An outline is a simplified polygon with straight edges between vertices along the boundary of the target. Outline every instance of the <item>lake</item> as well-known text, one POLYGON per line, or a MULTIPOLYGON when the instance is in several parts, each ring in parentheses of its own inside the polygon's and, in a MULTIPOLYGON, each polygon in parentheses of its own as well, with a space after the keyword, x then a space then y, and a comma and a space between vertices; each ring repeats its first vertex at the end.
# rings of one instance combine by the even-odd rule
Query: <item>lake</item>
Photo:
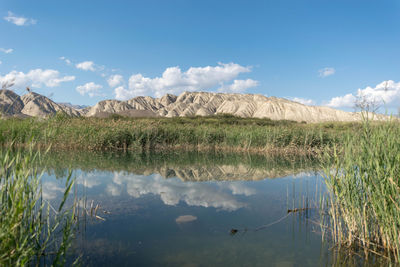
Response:
POLYGON ((43 162, 49 169, 43 176, 43 197, 55 205, 62 198, 65 179, 70 168, 75 179, 74 196, 79 199, 80 218, 79 231, 74 242, 74 257, 80 254, 83 265, 94 266, 279 266, 330 266, 334 261, 328 246, 322 242, 320 226, 318 222, 319 212, 316 207, 324 188, 324 181, 317 171, 318 165, 315 161, 305 158, 284 158, 242 154, 202 153, 148 153, 144 154, 122 153, 58 153, 52 152, 43 158, 43 162), (292 213, 293 209, 303 209, 292 213))

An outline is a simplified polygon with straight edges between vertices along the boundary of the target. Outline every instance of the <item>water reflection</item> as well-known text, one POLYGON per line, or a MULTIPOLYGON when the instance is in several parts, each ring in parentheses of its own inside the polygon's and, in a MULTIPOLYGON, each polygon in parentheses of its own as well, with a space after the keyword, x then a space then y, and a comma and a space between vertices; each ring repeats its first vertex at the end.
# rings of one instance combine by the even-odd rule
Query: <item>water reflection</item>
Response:
POLYGON ((158 174, 165 178, 178 178, 184 181, 219 181, 226 180, 230 181, 237 180, 243 181, 260 180, 267 178, 275 178, 298 174, 301 175, 314 171, 319 167, 318 163, 315 159, 306 157, 271 157, 259 155, 214 153, 185 152, 179 153, 161 153, 157 154, 149 153, 143 153, 139 154, 131 153, 101 153, 69 152, 59 153, 51 152, 43 160, 43 165, 47 166, 52 173, 57 177, 62 177, 66 176, 68 172, 68 168, 77 169, 88 172, 95 170, 115 172, 115 171, 132 173, 142 175, 158 174))
POLYGON ((55 181, 46 181, 42 183, 42 197, 47 200, 51 200, 57 198, 57 196, 64 193, 65 189, 65 188, 55 181))
POLYGON ((182 265, 198 266, 219 265, 244 266, 242 265, 264 266, 267 261, 270 265, 305 266, 319 265, 320 261, 321 237, 313 233, 310 225, 305 226, 297 214, 286 215, 288 207, 301 207, 305 197, 315 195, 317 188, 321 188, 321 182, 314 172, 315 162, 304 159, 281 159, 242 155, 211 155, 187 153, 180 156, 176 154, 148 155, 122 154, 80 154, 75 156, 59 153, 43 160, 50 168, 43 180, 43 191, 48 199, 56 200, 62 198, 63 178, 67 173, 68 167, 72 167, 76 182, 75 192, 82 198, 80 203, 92 203, 111 213, 101 214, 105 221, 93 220, 88 222, 82 235, 77 241, 76 247, 78 252, 83 254, 84 265, 98 266, 103 265, 173 266, 182 265), (231 229, 254 229, 274 222, 285 216, 284 220, 275 223, 261 231, 249 231, 245 236, 240 233, 234 236, 229 235, 231 229), (270 179, 284 176, 282 179, 270 179))
MULTIPOLYGON (((86 188, 86 190, 92 189, 95 191, 90 193, 90 197, 93 193, 96 195, 107 195, 115 197, 121 196, 125 193, 134 198, 139 198, 149 194, 159 196, 164 204, 173 206, 177 205, 181 202, 189 206, 210 207, 229 211, 233 211, 246 206, 244 202, 236 199, 236 195, 250 196, 256 194, 256 189, 246 186, 245 182, 238 181, 230 182, 210 183, 200 182, 183 182, 177 178, 166 179, 158 174, 146 175, 137 175, 124 172, 112 172, 108 173, 95 171, 91 172, 87 172, 75 171, 80 173, 77 176, 76 183, 86 188)), ((45 181, 43 184, 43 194, 46 199, 54 199, 58 194, 60 197, 63 192, 62 185, 54 181, 45 181)))
MULTIPOLYGON (((181 201, 190 206, 212 207, 226 210, 233 211, 245 206, 245 203, 239 202, 232 195, 232 191, 223 190, 230 187, 223 184, 213 184, 190 182, 183 183, 178 179, 166 179, 159 175, 151 175, 146 177, 138 175, 132 175, 120 173, 114 173, 113 181, 115 185, 119 184, 122 188, 126 188, 127 193, 131 196, 137 198, 147 194, 159 195, 164 204, 169 205, 176 205, 181 201)), ((238 191, 251 191, 242 184, 236 184, 234 188, 243 188, 238 191)))

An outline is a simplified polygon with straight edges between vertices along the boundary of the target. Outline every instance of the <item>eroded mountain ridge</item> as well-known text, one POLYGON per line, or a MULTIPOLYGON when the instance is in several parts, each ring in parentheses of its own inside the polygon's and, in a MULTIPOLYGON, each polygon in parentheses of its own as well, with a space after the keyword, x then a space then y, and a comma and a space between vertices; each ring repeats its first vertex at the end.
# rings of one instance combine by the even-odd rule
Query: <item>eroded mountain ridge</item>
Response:
POLYGON ((342 111, 327 107, 319 106, 309 106, 285 99, 254 94, 236 94, 201 92, 184 92, 178 96, 167 94, 160 98, 155 98, 147 96, 140 96, 125 101, 113 100, 104 100, 91 107, 81 109, 77 109, 70 105, 56 103, 50 99, 42 95, 32 92, 20 96, 10 90, 0 90, 0 107, 1 113, 5 116, 22 116, 45 117, 52 115, 58 112, 64 112, 69 115, 74 116, 99 117, 106 117, 112 114, 117 114, 135 117, 167 117, 190 116, 211 116, 217 114, 229 114, 241 117, 250 118, 268 118, 274 120, 289 120, 301 122, 352 121, 360 120, 359 113, 342 111))

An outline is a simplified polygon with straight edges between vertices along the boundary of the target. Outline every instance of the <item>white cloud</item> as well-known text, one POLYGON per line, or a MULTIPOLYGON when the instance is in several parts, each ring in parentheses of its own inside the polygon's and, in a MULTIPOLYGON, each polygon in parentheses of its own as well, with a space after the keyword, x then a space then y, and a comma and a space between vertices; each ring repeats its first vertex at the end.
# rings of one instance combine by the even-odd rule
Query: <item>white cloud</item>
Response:
MULTIPOLYGON (((233 63, 224 64, 219 62, 217 66, 192 67, 183 73, 179 67, 170 67, 165 70, 161 77, 149 78, 139 74, 132 75, 129 79, 129 84, 128 88, 122 87, 121 86, 115 89, 116 98, 124 100, 141 95, 152 95, 159 97, 167 93, 178 94, 184 91, 192 91, 209 90, 217 86, 224 87, 224 83, 229 82, 236 78, 240 73, 246 73, 251 71, 251 67, 246 67, 233 63)), ((239 81, 233 84, 231 88, 237 90, 255 82, 257 82, 252 80, 243 82, 244 81, 239 81)))
POLYGON ((80 63, 79 63, 75 65, 76 67, 76 68, 87 71, 96 71, 95 65, 93 61, 85 61, 80 63))
POLYGON ((327 106, 335 108, 344 107, 354 107, 356 99, 356 97, 352 94, 345 94, 347 95, 332 98, 327 105, 327 106))
POLYGON ((2 61, 0 61, 0 66, 2 63, 2 61))
POLYGON ((336 108, 343 107, 354 107, 357 99, 365 99, 368 103, 386 104, 390 106, 392 104, 398 104, 400 100, 400 82, 397 83, 391 80, 389 80, 380 83, 374 87, 367 87, 363 89, 358 89, 356 94, 345 94, 347 95, 332 98, 328 103, 327 106, 336 108))
POLYGON ((0 83, 10 82, 14 82, 14 87, 21 87, 30 86, 38 88, 42 87, 43 85, 49 87, 58 87, 61 83, 75 80, 75 76, 66 76, 60 77, 59 71, 50 69, 43 70, 41 69, 35 69, 30 71, 27 73, 19 72, 14 70, 4 76, 0 76, 0 83))
POLYGON ((115 87, 114 92, 115 94, 117 99, 124 100, 131 98, 132 98, 136 95, 129 90, 127 88, 126 90, 124 86, 120 86, 116 88, 115 87))
POLYGON ((123 83, 124 81, 123 76, 121 75, 115 74, 117 75, 114 75, 110 76, 108 80, 107 81, 110 87, 115 87, 123 83))
POLYGON ((315 102, 313 100, 309 99, 295 97, 291 99, 293 100, 292 101, 300 103, 306 105, 315 105, 315 102))
POLYGON ((83 85, 78 86, 77 85, 76 90, 82 95, 88 94, 90 98, 91 97, 92 97, 100 95, 99 93, 99 89, 103 88, 102 87, 101 85, 95 84, 94 82, 90 82, 83 85))
POLYGON ((13 52, 13 49, 9 48, 10 49, 0 48, 0 51, 5 53, 8 54, 13 52))
POLYGON ((334 68, 330 67, 326 67, 326 68, 321 69, 317 72, 319 72, 319 76, 324 78, 325 77, 331 76, 331 75, 335 74, 336 70, 334 68))
POLYGON ((59 58, 60 60, 64 61, 67 65, 71 65, 72 64, 71 60, 70 60, 67 58, 63 56, 59 58))
POLYGON ((9 11, 8 12, 8 16, 4 17, 5 20, 18 26, 24 26, 36 24, 37 21, 33 19, 26 18, 22 16, 18 16, 13 13, 9 11))
POLYGON ((224 92, 231 93, 229 92, 236 93, 240 93, 245 91, 249 88, 255 87, 258 85, 258 81, 252 80, 253 79, 249 79, 245 80, 234 80, 232 84, 220 87, 218 90, 220 92, 224 92))

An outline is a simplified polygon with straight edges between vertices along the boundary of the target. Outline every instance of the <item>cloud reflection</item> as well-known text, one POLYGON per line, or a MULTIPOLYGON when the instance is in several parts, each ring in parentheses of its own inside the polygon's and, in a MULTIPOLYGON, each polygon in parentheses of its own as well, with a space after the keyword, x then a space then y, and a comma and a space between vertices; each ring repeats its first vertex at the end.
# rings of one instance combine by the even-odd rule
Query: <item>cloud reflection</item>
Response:
MULTIPOLYGON (((255 189, 246 186, 245 182, 237 181, 209 182, 188 182, 183 181, 178 178, 165 178, 159 174, 145 175, 137 175, 124 172, 95 172, 84 172, 78 173, 76 183, 92 190, 94 194, 99 196, 103 194, 114 197, 120 196, 125 193, 134 198, 139 198, 145 195, 151 194, 159 196, 164 204, 172 206, 184 203, 189 206, 210 207, 221 210, 232 211, 245 207, 247 205, 240 199, 240 195, 247 197, 256 194, 255 189)), ((54 199, 62 195, 63 189, 58 183, 51 181, 47 181, 43 183, 43 194, 46 199, 54 199)), ((106 201, 106 198, 101 201, 106 201)))
MULTIPOLYGON (((220 184, 216 183, 188 182, 183 182, 177 178, 165 179, 161 176, 157 174, 148 176, 136 175, 130 175, 119 172, 116 172, 113 179, 114 183, 122 186, 126 184, 126 190, 129 195, 133 197, 138 198, 144 195, 149 194, 159 195, 164 204, 169 205, 176 205, 180 202, 183 202, 190 206, 212 207, 224 210, 233 211, 246 206, 246 204, 235 199, 234 194, 232 189, 232 194, 222 189, 230 187, 223 186, 226 183, 220 184)), ((233 188, 237 190, 239 185, 233 188)), ((242 193, 247 189, 241 189, 242 193)))
POLYGON ((51 181, 47 181, 42 184, 42 197, 47 200, 52 200, 56 198, 57 198, 58 192, 64 193, 64 188, 61 187, 58 183, 51 181))

